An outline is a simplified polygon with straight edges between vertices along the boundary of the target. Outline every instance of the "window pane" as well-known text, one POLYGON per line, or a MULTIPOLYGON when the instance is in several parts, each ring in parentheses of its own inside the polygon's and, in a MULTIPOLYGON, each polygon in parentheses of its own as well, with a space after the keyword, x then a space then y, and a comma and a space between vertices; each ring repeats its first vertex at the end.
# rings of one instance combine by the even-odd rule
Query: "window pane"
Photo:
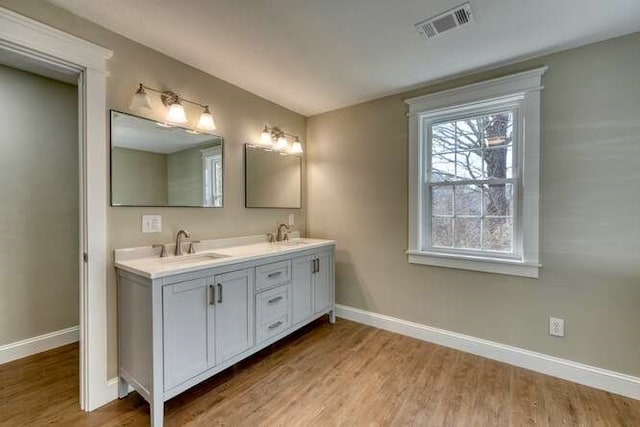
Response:
POLYGON ((488 115, 484 117, 483 124, 485 146, 490 147, 504 146, 512 144, 513 124, 513 116, 512 112, 508 111, 488 115))
POLYGON ((455 122, 449 122, 432 125, 432 153, 452 152, 455 151, 455 122))
POLYGON ((449 153, 447 154, 434 154, 432 157, 432 168, 431 181, 436 182, 449 181, 455 178, 455 153, 449 153))
POLYGON ((453 215, 453 186, 438 186, 436 187, 432 187, 431 191, 432 209, 432 215, 453 215))
POLYGON ((463 180, 477 180, 483 178, 482 165, 483 161, 482 156, 482 150, 475 150, 473 151, 464 151, 456 153, 456 178, 463 180))
POLYGON ((456 121, 457 132, 456 136, 457 148, 459 150, 468 150, 482 148, 483 138, 483 117, 477 117, 456 121))
POLYGON ((454 218, 455 228, 455 248, 476 249, 480 249, 481 245, 480 231, 481 229, 481 220, 478 218, 454 218))
POLYGON ((491 218, 485 218, 483 226, 483 249, 497 251, 508 252, 512 252, 513 222, 511 219, 491 218))
POLYGON ((451 247, 452 245, 452 238, 453 234, 452 229, 452 223, 453 219, 451 218, 433 217, 431 227, 432 227, 431 234, 432 246, 451 247))
POLYGON ((455 215, 481 215, 482 211, 481 202, 481 192, 480 187, 473 185, 459 185, 455 187, 455 215))
POLYGON ((486 170, 486 178, 512 178, 512 155, 513 151, 512 147, 499 147, 495 148, 489 148, 484 151, 486 170))
POLYGON ((487 216, 513 216, 513 188, 512 184, 493 184, 484 186, 484 214, 487 216))

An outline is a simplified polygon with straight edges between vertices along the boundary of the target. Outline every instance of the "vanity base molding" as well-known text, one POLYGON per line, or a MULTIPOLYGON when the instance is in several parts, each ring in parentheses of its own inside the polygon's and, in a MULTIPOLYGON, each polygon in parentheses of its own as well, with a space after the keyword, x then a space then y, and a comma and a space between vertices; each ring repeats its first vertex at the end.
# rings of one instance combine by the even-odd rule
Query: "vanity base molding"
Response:
POLYGON ((334 241, 298 248, 266 257, 244 261, 240 256, 238 262, 155 278, 144 277, 116 265, 118 276, 118 332, 119 398, 125 397, 132 388, 151 404, 151 426, 159 427, 163 424, 164 402, 272 344, 304 326, 328 314, 331 323, 335 322, 335 288, 334 241))

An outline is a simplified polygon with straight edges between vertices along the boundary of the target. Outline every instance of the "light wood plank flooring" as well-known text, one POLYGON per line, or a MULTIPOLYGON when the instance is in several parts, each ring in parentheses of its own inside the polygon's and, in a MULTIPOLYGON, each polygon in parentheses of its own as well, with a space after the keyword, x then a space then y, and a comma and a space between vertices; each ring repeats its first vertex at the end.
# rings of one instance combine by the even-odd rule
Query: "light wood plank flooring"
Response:
MULTIPOLYGON (((167 402, 165 412, 165 426, 385 426, 405 425, 426 426, 516 426, 532 425, 553 426, 567 425, 586 426, 640 426, 640 402, 443 347, 340 319, 334 326, 320 320, 287 339, 167 402)), ((148 426, 148 405, 135 393, 89 414, 81 412, 78 405, 78 345, 74 344, 0 366, 0 426, 48 425, 77 426, 148 426)))

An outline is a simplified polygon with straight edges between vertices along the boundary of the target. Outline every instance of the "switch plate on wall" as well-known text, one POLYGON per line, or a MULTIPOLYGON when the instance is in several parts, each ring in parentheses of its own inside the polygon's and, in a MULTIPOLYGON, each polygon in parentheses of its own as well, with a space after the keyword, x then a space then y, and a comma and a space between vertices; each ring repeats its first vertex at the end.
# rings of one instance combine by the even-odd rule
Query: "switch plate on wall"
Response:
POLYGON ((289 213, 288 216, 288 224, 289 226, 293 226, 294 224, 294 215, 293 213, 289 213))
POLYGON ((142 233, 156 233, 162 231, 162 215, 142 215, 142 233))
POLYGON ((565 330, 564 326, 565 320, 560 318, 549 317, 549 334, 553 336, 562 337, 566 336, 565 335, 565 330))

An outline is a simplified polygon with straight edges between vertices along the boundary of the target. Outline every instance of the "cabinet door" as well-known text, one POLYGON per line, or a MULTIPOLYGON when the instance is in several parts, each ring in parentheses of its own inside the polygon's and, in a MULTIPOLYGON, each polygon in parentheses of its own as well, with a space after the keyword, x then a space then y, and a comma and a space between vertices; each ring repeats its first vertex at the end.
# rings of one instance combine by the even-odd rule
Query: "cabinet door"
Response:
POLYGON ((210 279, 201 278, 163 287, 163 315, 164 379, 165 391, 203 372, 215 364, 215 356, 211 350, 209 340, 213 338, 212 321, 209 306, 209 289, 210 279))
POLYGON ((223 362, 252 347, 254 342, 254 269, 250 268, 215 276, 216 292, 215 318, 216 338, 216 359, 217 363, 223 362))
POLYGON ((292 265, 292 309, 293 325, 313 315, 312 284, 313 257, 310 255, 293 258, 292 265))
POLYGON ((332 269, 332 252, 322 252, 315 255, 316 263, 315 273, 313 273, 313 291, 314 313, 317 313, 329 307, 332 300, 332 286, 333 282, 332 277, 333 274, 332 269))

